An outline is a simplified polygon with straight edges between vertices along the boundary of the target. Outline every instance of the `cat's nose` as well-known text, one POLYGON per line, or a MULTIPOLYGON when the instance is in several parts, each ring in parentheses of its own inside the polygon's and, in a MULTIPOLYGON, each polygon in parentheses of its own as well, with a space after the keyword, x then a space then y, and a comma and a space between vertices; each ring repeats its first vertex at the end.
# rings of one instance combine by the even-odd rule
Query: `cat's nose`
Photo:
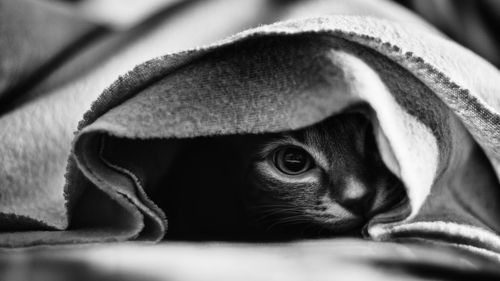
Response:
POLYGON ((366 184, 362 182, 358 179, 354 177, 349 177, 340 188, 340 190, 337 190, 335 198, 338 203, 352 212, 356 214, 360 215, 364 214, 370 210, 373 198, 374 192, 366 184))

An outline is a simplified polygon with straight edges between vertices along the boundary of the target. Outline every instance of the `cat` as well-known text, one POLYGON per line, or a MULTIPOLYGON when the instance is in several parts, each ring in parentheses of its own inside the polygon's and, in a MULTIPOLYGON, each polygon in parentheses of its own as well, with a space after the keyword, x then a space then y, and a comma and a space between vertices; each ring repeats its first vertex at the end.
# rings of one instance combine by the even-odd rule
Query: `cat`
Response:
POLYGON ((252 158, 250 162, 243 199, 247 212, 252 215, 254 225, 268 233, 278 233, 290 236, 320 236, 346 234, 359 236, 368 220, 376 215, 389 210, 402 202, 405 197, 405 192, 402 184, 397 177, 390 172, 383 162, 377 147, 371 123, 364 113, 350 112, 331 117, 320 123, 301 130, 272 135, 253 144, 252 158))
POLYGON ((378 151, 371 122, 362 111, 352 111, 333 116, 317 124, 295 131, 276 133, 187 139, 183 143, 183 150, 179 152, 174 166, 164 184, 167 188, 161 189, 156 198, 164 198, 164 202, 158 202, 166 214, 168 221, 167 239, 178 240, 284 240, 337 235, 360 236, 365 223, 375 215, 391 209, 405 198, 404 189, 401 182, 385 166, 378 151))

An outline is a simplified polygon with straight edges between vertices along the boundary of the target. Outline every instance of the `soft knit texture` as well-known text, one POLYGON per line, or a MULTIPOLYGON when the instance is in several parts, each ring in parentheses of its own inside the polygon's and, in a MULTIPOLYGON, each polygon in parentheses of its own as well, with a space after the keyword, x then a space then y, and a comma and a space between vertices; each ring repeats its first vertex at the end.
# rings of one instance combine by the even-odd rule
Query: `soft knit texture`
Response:
MULTIPOLYGON (((68 99, 56 92, 35 103, 3 116, 2 149, 0 218, 2 230, 0 244, 9 247, 49 244, 136 240, 159 241, 168 231, 168 219, 150 196, 163 175, 168 173, 177 144, 186 138, 274 132, 292 130, 311 125, 358 103, 366 103, 374 110, 372 120, 378 145, 386 164, 404 183, 409 199, 406 206, 374 218, 366 228, 366 237, 376 240, 424 240, 448 244, 500 259, 500 215, 498 177, 500 173, 500 100, 498 96, 500 72, 483 59, 443 37, 431 27, 410 16, 408 21, 382 19, 380 15, 400 8, 381 2, 378 16, 328 16, 286 21, 251 29, 208 46, 159 57, 141 64, 117 80, 100 95, 79 123, 71 156, 65 155, 73 122, 95 96, 95 92, 87 94, 84 88, 78 90, 81 95, 68 99), (58 126, 65 133, 50 135, 55 115, 73 120, 58 126), (56 151, 54 159, 37 151, 56 151), (61 174, 67 157, 68 161, 66 178, 61 174), (62 112, 45 114, 58 105, 62 112), (34 112, 39 116, 47 119, 33 119, 34 112)), ((105 85, 116 69, 123 70, 129 63, 112 63, 100 70, 104 78, 94 74, 87 76, 105 85)), ((78 84, 69 85, 66 90, 78 89, 78 84)))

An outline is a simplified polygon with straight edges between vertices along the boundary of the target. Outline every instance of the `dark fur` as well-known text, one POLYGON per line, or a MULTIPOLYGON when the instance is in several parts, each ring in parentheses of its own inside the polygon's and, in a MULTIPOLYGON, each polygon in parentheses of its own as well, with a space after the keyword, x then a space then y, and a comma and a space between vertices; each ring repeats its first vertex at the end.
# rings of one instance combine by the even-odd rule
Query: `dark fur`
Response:
POLYGON ((255 225, 265 231, 304 235, 354 233, 360 234, 362 228, 371 217, 392 207, 402 200, 404 192, 400 182, 386 167, 382 161, 376 145, 372 127, 367 117, 360 113, 348 113, 332 117, 314 126, 295 132, 274 135, 254 146, 254 154, 259 155, 251 160, 244 200, 248 211, 252 214, 255 225), (316 167, 304 173, 306 175, 289 176, 282 173, 276 168, 271 154, 282 145, 302 146, 306 150, 315 151, 323 160, 314 159, 316 167), (306 176, 309 180, 303 180, 306 176))
POLYGON ((293 132, 261 135, 246 135, 191 139, 183 142, 174 165, 163 181, 164 188, 159 188, 153 198, 164 198, 159 203, 168 217, 167 239, 194 240, 275 240, 346 234, 359 236, 363 227, 371 217, 393 206, 403 198, 404 193, 401 183, 385 166, 378 152, 369 120, 363 113, 347 113, 332 117, 314 126, 293 132), (307 173, 314 180, 302 181, 288 180, 273 167, 272 154, 277 147, 290 144, 298 145, 306 149, 313 150, 323 159, 321 165, 307 173), (360 192, 349 195, 353 181, 347 179, 354 179, 360 192))

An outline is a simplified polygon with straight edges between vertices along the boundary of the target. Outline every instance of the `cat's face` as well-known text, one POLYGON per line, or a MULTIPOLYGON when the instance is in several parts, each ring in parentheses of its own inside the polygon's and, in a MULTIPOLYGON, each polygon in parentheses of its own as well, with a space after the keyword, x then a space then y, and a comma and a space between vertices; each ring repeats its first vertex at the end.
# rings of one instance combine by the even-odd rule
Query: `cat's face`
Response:
POLYGON ((404 191, 399 181, 384 165, 378 152, 369 120, 360 113, 336 115, 312 127, 290 133, 277 134, 256 146, 256 156, 252 162, 249 175, 250 191, 247 195, 247 204, 250 211, 255 213, 257 221, 270 227, 281 225, 304 227, 338 233, 361 229, 369 218, 392 207, 402 199, 404 191))

